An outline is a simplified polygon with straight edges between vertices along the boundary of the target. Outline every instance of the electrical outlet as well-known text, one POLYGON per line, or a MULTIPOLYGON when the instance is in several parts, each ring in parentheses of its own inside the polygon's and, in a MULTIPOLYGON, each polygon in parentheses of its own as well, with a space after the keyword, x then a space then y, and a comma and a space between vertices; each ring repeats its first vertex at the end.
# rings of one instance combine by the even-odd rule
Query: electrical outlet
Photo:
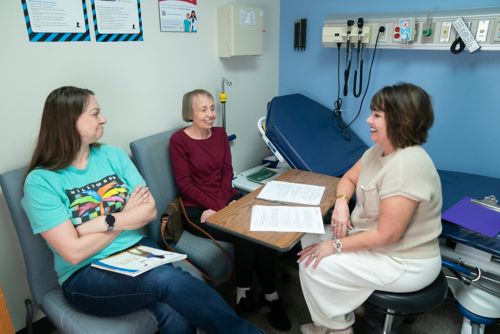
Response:
POLYGON ((476 41, 479 42, 486 42, 488 31, 489 24, 489 20, 483 20, 479 21, 477 30, 476 35, 476 41))
POLYGON ((447 43, 449 42, 452 29, 452 22, 442 22, 441 27, 441 29, 439 37, 439 42, 442 43, 447 43))
MULTIPOLYGON (((381 33, 380 32, 379 38, 379 42, 386 42, 387 40, 387 36, 389 32, 389 24, 379 24, 377 28, 375 33, 378 34, 378 32, 381 26, 383 26, 385 29, 385 31, 381 33)), ((499 27, 500 25, 500 20, 499 22, 499 27)), ((376 35, 375 36, 376 38, 376 35)))
POLYGON ((500 43, 500 18, 498 18, 496 22, 496 25, 492 33, 493 34, 492 41, 493 42, 500 43))

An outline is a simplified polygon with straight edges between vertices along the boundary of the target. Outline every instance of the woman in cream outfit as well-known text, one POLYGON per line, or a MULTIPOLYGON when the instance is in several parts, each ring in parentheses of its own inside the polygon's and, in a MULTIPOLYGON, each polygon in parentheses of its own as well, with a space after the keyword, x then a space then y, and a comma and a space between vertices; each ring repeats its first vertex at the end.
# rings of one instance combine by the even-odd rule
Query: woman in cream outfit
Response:
POLYGON ((426 141, 428 130, 433 124, 433 111, 429 95, 421 88, 412 84, 405 83, 385 87, 375 94, 371 102, 371 113, 367 120, 374 146, 367 150, 362 157, 341 179, 338 185, 335 205, 328 237, 316 235, 306 235, 302 241, 303 250, 299 254, 301 286, 313 323, 301 325, 301 333, 351 333, 354 320, 353 310, 360 306, 376 290, 399 292, 416 291, 430 284, 440 272, 441 262, 438 240, 441 229, 440 213, 442 204, 440 180, 434 164, 421 145, 426 141), (350 215, 348 204, 355 193, 357 205, 350 215))

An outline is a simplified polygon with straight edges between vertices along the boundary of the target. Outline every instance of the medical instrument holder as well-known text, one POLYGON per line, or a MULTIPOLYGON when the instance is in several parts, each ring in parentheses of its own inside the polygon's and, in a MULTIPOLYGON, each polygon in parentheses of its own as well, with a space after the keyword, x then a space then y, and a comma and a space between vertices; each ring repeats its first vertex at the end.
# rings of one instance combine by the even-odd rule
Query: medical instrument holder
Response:
POLYGON ((347 28, 346 61, 346 67, 344 73, 344 84, 343 95, 346 96, 348 95, 348 82, 350 74, 350 70, 352 62, 352 52, 351 35, 352 27, 355 21, 351 20, 347 20, 347 28))
POLYGON ((294 49, 297 50, 304 51, 306 47, 306 35, 307 19, 303 18, 304 19, 297 19, 294 24, 294 49))
POLYGON ((363 54, 362 31, 364 23, 363 18, 358 18, 357 26, 358 26, 357 56, 356 61, 356 66, 354 74, 353 87, 353 93, 354 97, 358 98, 362 94, 363 72, 363 54), (360 73, 359 78, 359 88, 357 86, 358 68, 360 73))

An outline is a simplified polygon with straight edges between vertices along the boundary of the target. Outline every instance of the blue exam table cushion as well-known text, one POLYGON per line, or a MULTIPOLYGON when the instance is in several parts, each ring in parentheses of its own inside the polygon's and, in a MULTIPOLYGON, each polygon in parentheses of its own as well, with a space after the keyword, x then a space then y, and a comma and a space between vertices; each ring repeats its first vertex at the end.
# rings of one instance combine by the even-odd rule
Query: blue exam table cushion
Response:
POLYGON ((301 94, 292 94, 273 98, 268 105, 266 124, 266 136, 292 168, 334 176, 341 176, 359 159, 368 147, 350 128, 344 130, 352 139, 348 141, 344 138, 332 110, 301 94))

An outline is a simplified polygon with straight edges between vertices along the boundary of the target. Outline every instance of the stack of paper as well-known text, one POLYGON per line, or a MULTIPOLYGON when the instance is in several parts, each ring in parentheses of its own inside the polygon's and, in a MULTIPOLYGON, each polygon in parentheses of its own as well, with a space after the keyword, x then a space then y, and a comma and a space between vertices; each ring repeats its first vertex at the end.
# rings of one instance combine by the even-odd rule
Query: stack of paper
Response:
POLYGON ((100 260, 96 261, 91 264, 94 267, 101 269, 115 272, 134 277, 163 264, 179 261, 187 258, 188 257, 184 254, 166 251, 141 245, 134 247, 100 260))
POLYGON ((309 205, 319 205, 325 189, 325 187, 321 186, 294 183, 279 181, 269 181, 264 187, 256 198, 265 200, 282 202, 287 203, 293 203, 309 205))
POLYGON ((266 231, 289 232, 303 232, 323 234, 324 232, 323 222, 320 207, 303 207, 281 206, 268 206, 256 205, 252 207, 250 231, 266 231))
POLYGON ((256 198, 271 201, 275 201, 285 203, 293 203, 309 205, 314 205, 313 207, 309 206, 271 206, 255 205, 252 209, 250 231, 301 232, 324 234, 323 219, 319 205, 326 187, 319 186, 278 181, 270 181, 264 187, 256 198))

